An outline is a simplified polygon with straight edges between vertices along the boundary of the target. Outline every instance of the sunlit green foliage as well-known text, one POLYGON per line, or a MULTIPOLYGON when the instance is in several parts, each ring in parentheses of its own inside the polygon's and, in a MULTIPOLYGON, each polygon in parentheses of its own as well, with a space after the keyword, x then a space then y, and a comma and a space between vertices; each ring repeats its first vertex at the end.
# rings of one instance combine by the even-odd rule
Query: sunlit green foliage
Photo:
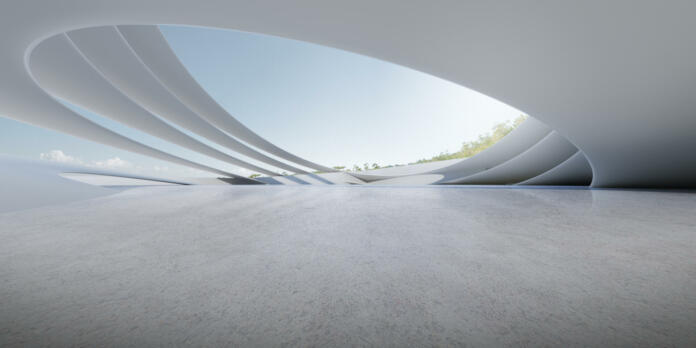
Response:
MULTIPOLYGON (((495 125, 488 133, 480 135, 477 140, 466 142, 463 143, 459 151, 453 152, 443 152, 437 155, 427 159, 423 159, 411 164, 415 164, 432 162, 455 159, 459 159, 471 157, 486 149, 496 143, 527 119, 527 115, 522 115, 512 120, 495 125)), ((335 166, 332 168, 342 171, 360 172, 364 170, 368 170, 394 167, 403 165, 401 164, 382 166, 376 163, 370 164, 364 163, 362 167, 358 165, 353 165, 351 169, 344 166, 335 166)))
POLYGON ((475 155, 496 143, 513 130, 528 117, 524 115, 522 115, 513 120, 495 125, 489 133, 480 135, 478 139, 473 141, 463 143, 461 148, 458 152, 448 153, 444 152, 438 155, 428 159, 421 159, 415 163, 424 163, 454 159, 467 158, 475 155))

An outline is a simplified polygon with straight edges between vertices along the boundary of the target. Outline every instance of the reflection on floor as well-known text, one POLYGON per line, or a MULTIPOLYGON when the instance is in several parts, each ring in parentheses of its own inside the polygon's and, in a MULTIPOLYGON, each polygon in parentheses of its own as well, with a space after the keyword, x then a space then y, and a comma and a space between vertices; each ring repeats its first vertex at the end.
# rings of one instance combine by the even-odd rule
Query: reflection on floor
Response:
POLYGON ((694 346, 696 337, 696 193, 601 190, 519 189, 503 188, 328 186, 181 186, 136 188, 94 199, 0 214, 0 341, 11 345, 203 345, 404 346, 411 345, 534 346, 694 346))

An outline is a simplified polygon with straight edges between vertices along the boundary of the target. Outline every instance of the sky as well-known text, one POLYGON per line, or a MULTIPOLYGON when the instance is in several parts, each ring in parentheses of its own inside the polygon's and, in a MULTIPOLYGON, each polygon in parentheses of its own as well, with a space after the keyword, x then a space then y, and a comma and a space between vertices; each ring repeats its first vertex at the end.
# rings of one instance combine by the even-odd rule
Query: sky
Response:
MULTIPOLYGON (((473 140, 499 123, 516 118, 522 112, 486 96, 456 84, 398 65, 328 47, 271 36, 227 30, 172 26, 160 26, 161 30, 179 58, 205 90, 232 115, 258 134, 289 152, 327 166, 348 166, 377 163, 381 165, 410 163, 445 152, 458 150, 463 142, 473 140)), ((73 163, 146 175, 175 178, 214 175, 18 122, 0 115, 0 153, 37 159, 73 163)), ((243 175, 248 175, 252 172, 204 156, 130 128, 65 102, 67 106, 94 121, 138 141, 188 159, 243 175)), ((217 145, 186 132, 207 144, 229 153, 217 145)), ((253 163, 259 163, 240 155, 235 156, 253 163)))

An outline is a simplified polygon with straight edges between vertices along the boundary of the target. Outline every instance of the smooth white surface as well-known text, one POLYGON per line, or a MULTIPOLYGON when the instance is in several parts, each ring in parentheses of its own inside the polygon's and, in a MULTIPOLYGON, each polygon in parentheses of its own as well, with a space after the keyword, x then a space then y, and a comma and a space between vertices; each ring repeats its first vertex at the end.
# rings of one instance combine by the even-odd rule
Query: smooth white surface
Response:
POLYGON ((537 176, 520 183, 522 185, 581 185, 585 186, 592 182, 592 170, 584 155, 579 151, 565 161, 553 168, 537 176))
MULTIPOLYGON (((403 166, 359 172, 351 172, 350 174, 366 181, 386 185, 460 184, 514 184, 542 174, 556 166, 578 152, 576 148, 561 136, 537 120, 530 117, 509 134, 485 150, 469 158, 403 166)), ((567 176, 558 177, 555 183, 561 185, 578 183, 571 179, 578 175, 587 175, 581 167, 582 173, 568 178, 573 182, 566 183, 561 180, 567 176)), ((572 171, 577 167, 566 167, 572 171)), ((593 175, 590 170, 590 180, 593 175)))
POLYGON ((305 173, 305 171, 266 156, 248 147, 211 125, 189 109, 167 90, 142 62, 115 27, 98 27, 69 32, 68 36, 89 61, 101 72, 106 79, 131 99, 154 114, 230 149, 244 155, 270 165, 297 173, 305 173))
POLYGON ((550 128, 541 122, 533 118, 529 118, 495 144, 474 156, 455 163, 449 166, 432 171, 433 173, 446 175, 440 182, 446 183, 450 181, 485 171, 495 167, 514 158, 537 144, 549 134, 553 131, 550 128))
POLYGON ((393 178, 373 181, 368 184, 372 185, 428 185, 433 184, 437 182, 443 178, 443 175, 439 174, 418 174, 414 175, 401 176, 393 178))
POLYGON ((79 173, 61 173, 60 176, 64 178, 92 185, 105 187, 122 186, 161 186, 178 185, 173 183, 167 182, 148 180, 133 178, 99 174, 79 173))
MULTIPOLYGON (((178 145, 228 163, 241 166, 268 175, 279 175, 274 172, 237 159, 205 144, 182 132, 149 112, 123 94, 108 81, 103 76, 96 68, 87 61, 85 57, 64 33, 44 41, 33 51, 30 62, 33 75, 41 86, 47 89, 55 96, 60 97, 94 112, 178 145)), ((215 173, 229 175, 226 171, 215 169, 215 173)), ((204 166, 207 171, 211 171, 209 166, 204 166)))
POLYGON ((560 135, 555 132, 551 132, 536 144, 520 154, 507 161, 496 166, 478 173, 461 178, 450 180, 447 183, 456 184, 514 184, 539 175, 555 167, 577 153, 577 149, 560 135))
POLYGON ((396 177, 410 175, 416 175, 430 172, 450 166, 461 161, 461 159, 448 160, 416 164, 411 164, 400 166, 372 170, 368 170, 361 172, 351 172, 352 175, 363 180, 369 181, 389 179, 396 177))
MULTIPOLYGON (((318 164, 292 154, 276 146, 252 131, 238 121, 209 96, 190 74, 173 52, 159 30, 153 26, 119 26, 119 30, 139 57, 168 89, 174 95, 183 103, 209 122, 222 130, 239 138, 247 143, 285 160, 313 169, 326 172, 334 172, 334 169, 318 164)), ((288 169, 300 173, 306 172, 295 168, 288 169)))
MULTIPOLYGON (((77 134, 71 126, 103 132, 92 126, 78 125, 74 114, 46 96, 34 83, 26 68, 26 58, 35 44, 50 36, 71 30, 102 25, 159 24, 198 25, 243 30, 292 38, 344 49, 411 67, 463 85, 505 102, 540 120, 565 137, 586 155, 594 171, 593 186, 695 186, 696 158, 685 154, 686 149, 696 148, 695 128, 696 50, 692 35, 696 28, 692 15, 696 10, 696 3, 689 0, 671 0, 663 2, 620 0, 608 1, 517 1, 508 3, 471 1, 444 1, 435 6, 427 2, 404 4, 398 0, 334 2, 297 0, 278 2, 153 0, 145 2, 132 0, 114 1, 69 0, 63 1, 28 0, 4 6, 0 16, 0 43, 2 114, 29 123, 77 134)), ((114 139, 114 134, 82 135, 91 139, 114 139)), ((134 148, 135 143, 121 144, 121 148, 134 148)))

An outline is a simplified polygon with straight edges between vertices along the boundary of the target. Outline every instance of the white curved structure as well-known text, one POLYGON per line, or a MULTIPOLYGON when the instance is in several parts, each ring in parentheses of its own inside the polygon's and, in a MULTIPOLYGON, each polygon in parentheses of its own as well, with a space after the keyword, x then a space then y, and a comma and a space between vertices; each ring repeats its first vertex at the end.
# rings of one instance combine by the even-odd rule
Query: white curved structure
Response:
POLYGON ((595 187, 696 187, 696 39, 696 1, 589 0, 443 1, 197 0, 26 0, 0 3, 0 115, 137 153, 223 175, 222 181, 269 184, 254 187, 206 185, 149 187, 120 191, 71 181, 59 175, 93 170, 0 157, 0 346, 328 346, 633 347, 696 346, 696 194, 682 191, 534 187, 529 185, 591 185, 595 187), (492 147, 469 159, 354 173, 305 173, 307 168, 328 172, 329 168, 292 155, 256 135, 221 108, 186 71, 157 31, 157 24, 192 25, 243 30, 313 42, 379 58, 448 79, 513 105, 532 117, 492 147), (298 175, 247 179, 149 147, 96 124, 63 105, 60 98, 223 162, 273 174, 283 168, 296 168, 298 175), (224 146, 220 151, 186 130, 224 146), (486 182, 518 186, 475 186, 486 182), (413 184, 444 184, 422 188, 413 184))
POLYGON ((281 175, 275 172, 227 155, 192 138, 174 128, 155 115, 237 152, 276 167, 299 173, 306 173, 306 171, 271 158, 252 149, 224 133, 197 116, 168 92, 138 59, 115 27, 100 27, 81 30, 56 36, 43 41, 32 53, 30 59, 30 68, 39 85, 54 95, 145 132, 219 160, 271 176, 281 175))
POLYGON ((584 155, 579 151, 566 160, 553 168, 539 175, 519 183, 522 185, 586 185, 592 181, 592 170, 584 155))
POLYGON ((551 133, 552 131, 549 127, 535 119, 529 118, 521 124, 509 134, 491 147, 472 157, 434 172, 440 173, 445 175, 444 182, 455 180, 482 172, 493 168, 513 159, 536 145, 551 133))
POLYGON ((208 123, 190 110, 164 88, 128 45, 115 27, 99 27, 70 32, 68 36, 89 61, 116 87, 130 98, 154 114, 158 115, 177 125, 239 153, 274 166, 297 173, 304 173, 305 171, 266 156, 252 149, 232 138, 208 123))
MULTIPOLYGON (((497 143, 473 157, 461 160, 452 160, 355 173, 351 174, 373 184, 386 185, 460 184, 479 185, 531 183, 527 181, 541 176, 552 170, 556 172, 556 167, 574 157, 575 161, 586 161, 583 154, 563 137, 540 122, 530 118, 497 143)), ((591 168, 589 174, 584 166, 566 166, 565 171, 571 171, 566 175, 549 174, 555 179, 551 180, 538 179, 532 182, 536 185, 589 185, 592 178, 591 168)))
MULTIPOLYGON (((220 129, 268 153, 297 164, 320 171, 329 172, 336 170, 304 159, 290 153, 274 145, 250 130, 228 113, 204 91, 188 72, 175 55, 158 29, 152 26, 120 26, 119 29, 133 49, 171 93, 206 120, 220 129)), ((298 173, 304 172, 294 169, 288 169, 298 173)))
POLYGON ((200 142, 180 131, 143 109, 137 104, 122 94, 104 79, 100 75, 98 70, 92 68, 89 64, 74 47, 68 37, 63 34, 56 36, 44 41, 33 51, 30 62, 33 74, 38 83, 56 96, 63 98, 98 113, 163 139, 220 160, 271 175, 278 175, 270 171, 238 160, 200 142))
MULTIPOLYGON (((104 97, 120 108, 134 100, 139 106, 196 131, 275 167, 282 164, 258 151, 262 150, 295 164, 325 171, 332 170, 286 153, 244 128, 205 94, 165 46, 156 28, 130 24, 169 24, 198 25, 252 31, 318 43, 376 57, 423 71, 475 89, 525 111, 571 142, 587 157, 593 171, 593 186, 669 186, 690 187, 696 185, 696 159, 681 150, 696 148, 693 92, 696 51, 691 39, 694 24, 689 16, 696 8, 691 1, 669 1, 669 5, 646 2, 621 1, 551 2, 520 1, 504 5, 461 0, 435 7, 425 3, 406 7, 394 1, 336 3, 289 1, 270 5, 262 2, 211 2, 162 1, 102 1, 70 0, 62 2, 27 1, 4 8, 0 16, 2 73, 0 113, 15 119, 197 168, 202 166, 141 145, 83 119, 47 95, 38 84, 38 80, 55 95, 81 92, 75 87, 48 86, 50 73, 40 67, 52 62, 39 63, 41 51, 64 32, 115 24, 123 36, 117 43, 121 48, 132 47, 132 52, 116 51, 130 56, 119 66, 107 64, 108 57, 99 57, 98 42, 103 38, 115 39, 116 29, 91 29, 68 34, 85 50, 97 72, 115 85, 104 97), (134 80, 125 81, 127 73, 148 68, 152 75, 132 75, 153 86, 156 79, 161 85, 146 95, 137 93, 134 80), (178 99, 165 115, 161 98, 178 99), (242 140, 259 150, 243 146, 242 140), (641 18, 652 18, 650 26, 641 18), (141 59, 136 65, 134 54, 141 59), (367 12, 360 4, 369 5, 367 12)), ((198 152, 249 167, 236 158, 195 145, 198 152)), ((194 142, 169 130, 168 140, 194 147, 194 142)), ((465 176, 454 172, 458 177, 445 176, 445 183, 465 176)), ((83 90, 99 85, 93 77, 83 90)), ((75 79, 88 79, 85 68, 75 79)), ((157 132, 162 133, 166 127, 160 122, 157 132)), ((301 169, 288 162, 285 168, 301 169)), ((204 168, 220 173, 220 169, 204 168)))
MULTIPOLYGON (((170 92, 141 60, 116 27, 107 26, 76 30, 49 38, 38 44, 29 57, 29 66, 39 85, 52 94, 142 131, 213 158, 271 176, 280 174, 236 158, 206 145, 171 126, 167 121, 226 147, 231 150, 269 165, 288 170, 305 176, 294 176, 266 183, 295 184, 334 184, 318 176, 308 177, 306 171, 267 156, 243 144, 196 114, 170 92)), ((573 145, 538 121, 530 120, 499 144, 480 155, 465 161, 448 162, 414 166, 404 166, 387 170, 351 174, 357 178, 383 185, 416 185, 442 183, 451 184, 514 184, 542 174, 578 151, 573 145)), ((137 43, 140 50, 168 47, 158 30, 151 26, 124 26, 123 30, 137 43)), ((173 86, 184 86, 191 90, 203 92, 182 66, 171 50, 160 49, 156 57, 166 57, 167 65, 179 68, 159 75, 189 76, 173 86)), ((261 143, 261 147, 282 158, 296 160, 299 164, 322 169, 326 168, 261 143)), ((238 127, 228 128, 226 123, 216 123, 231 133, 250 139, 247 133, 238 127)), ((218 105, 208 97, 201 101, 211 105, 218 105)), ((218 119, 233 120, 230 115, 218 119)), ((191 93, 179 93, 190 97, 191 93)), ((343 185, 351 180, 342 180, 343 185)))
POLYGON ((542 174, 558 165, 566 160, 577 152, 576 148, 556 132, 551 132, 536 144, 517 156, 501 164, 494 167, 475 174, 447 181, 451 184, 514 184, 542 174))

